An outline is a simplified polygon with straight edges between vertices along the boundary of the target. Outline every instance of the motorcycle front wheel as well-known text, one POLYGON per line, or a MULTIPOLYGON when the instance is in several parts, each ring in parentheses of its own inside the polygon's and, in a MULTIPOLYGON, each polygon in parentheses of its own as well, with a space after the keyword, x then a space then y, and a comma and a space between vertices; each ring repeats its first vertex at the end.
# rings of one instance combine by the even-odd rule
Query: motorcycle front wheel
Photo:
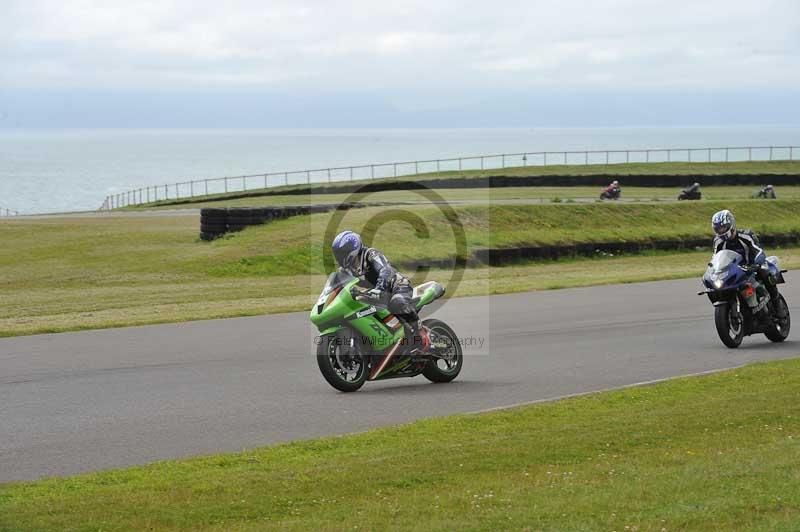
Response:
POLYGON ((336 389, 343 392, 354 392, 361 388, 367 379, 368 371, 366 359, 360 353, 354 337, 342 332, 332 335, 321 336, 317 347, 317 360, 320 371, 327 382, 336 389))
POLYGON ((718 334, 723 344, 730 348, 736 348, 741 345, 744 334, 743 317, 740 311, 738 300, 734 300, 726 304, 720 305, 715 307, 715 323, 718 334))
POLYGON ((463 365, 463 356, 461 344, 453 330, 441 320, 429 319, 422 322, 431 331, 432 342, 439 345, 431 346, 434 353, 430 354, 431 358, 423 370, 423 375, 430 381, 436 383, 444 383, 449 382, 456 378, 460 372, 463 365))

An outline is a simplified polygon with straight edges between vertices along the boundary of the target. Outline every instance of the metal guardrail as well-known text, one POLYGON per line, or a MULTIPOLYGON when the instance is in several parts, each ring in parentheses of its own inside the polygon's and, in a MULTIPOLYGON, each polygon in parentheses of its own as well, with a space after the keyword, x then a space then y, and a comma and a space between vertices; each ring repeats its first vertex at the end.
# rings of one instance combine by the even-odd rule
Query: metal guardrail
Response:
POLYGON ((165 185, 143 187, 107 196, 99 210, 107 210, 162 201, 262 189, 286 185, 340 182, 354 180, 390 178, 468 170, 486 170, 513 167, 567 165, 607 165, 631 163, 692 162, 794 161, 794 152, 800 148, 796 146, 745 146, 741 147, 676 148, 605 150, 540 151, 386 163, 277 172, 192 180, 165 185))

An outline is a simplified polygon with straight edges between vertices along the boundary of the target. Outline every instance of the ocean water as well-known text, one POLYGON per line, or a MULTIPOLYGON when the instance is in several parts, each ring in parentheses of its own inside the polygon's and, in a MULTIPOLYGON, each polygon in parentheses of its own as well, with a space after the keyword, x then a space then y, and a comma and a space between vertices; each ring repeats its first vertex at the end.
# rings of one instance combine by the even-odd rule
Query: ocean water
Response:
POLYGON ((137 188, 197 179, 354 165, 506 153, 573 150, 607 150, 741 146, 800 146, 800 126, 742 126, 738 127, 688 127, 461 129, 393 129, 309 130, 206 129, 0 130, 0 208, 17 210, 22 214, 97 209, 106 196, 137 188))

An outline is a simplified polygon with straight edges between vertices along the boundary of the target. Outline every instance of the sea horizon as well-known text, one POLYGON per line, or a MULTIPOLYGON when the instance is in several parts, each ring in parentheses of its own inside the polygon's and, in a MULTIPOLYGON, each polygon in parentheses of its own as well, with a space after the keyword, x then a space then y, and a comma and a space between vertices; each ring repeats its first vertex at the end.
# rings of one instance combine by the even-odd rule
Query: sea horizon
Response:
POLYGON ((608 126, 542 127, 298 128, 0 128, 0 208, 9 208, 23 214, 97 209, 107 195, 120 193, 133 188, 168 184, 185 180, 344 166, 510 153, 551 151, 683 148, 700 148, 734 146, 779 146, 800 145, 800 126, 789 124, 760 125, 746 124, 738 126, 608 126))

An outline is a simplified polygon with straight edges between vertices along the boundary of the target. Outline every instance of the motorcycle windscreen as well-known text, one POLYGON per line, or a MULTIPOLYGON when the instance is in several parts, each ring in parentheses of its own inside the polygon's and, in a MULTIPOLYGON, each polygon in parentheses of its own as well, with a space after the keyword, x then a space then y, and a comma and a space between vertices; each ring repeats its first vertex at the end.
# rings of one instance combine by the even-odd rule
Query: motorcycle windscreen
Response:
POLYGON ((731 250, 721 250, 713 256, 709 267, 712 274, 721 274, 729 270, 731 266, 741 264, 743 257, 738 253, 731 250))
POLYGON ((324 286, 320 297, 320 301, 324 301, 325 297, 334 290, 346 284, 354 278, 350 273, 340 269, 330 274, 324 286))

